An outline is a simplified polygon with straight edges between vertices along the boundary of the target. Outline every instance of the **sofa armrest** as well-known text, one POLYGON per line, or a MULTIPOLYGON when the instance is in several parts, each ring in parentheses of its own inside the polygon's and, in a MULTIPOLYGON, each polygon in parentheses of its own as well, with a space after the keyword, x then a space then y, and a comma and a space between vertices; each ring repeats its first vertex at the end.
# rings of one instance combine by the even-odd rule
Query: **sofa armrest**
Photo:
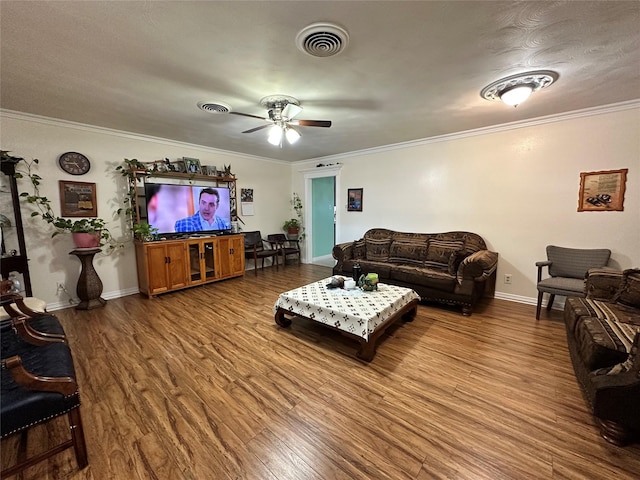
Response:
POLYGON ((488 278, 494 273, 497 267, 498 257, 498 253, 487 250, 479 250, 464 258, 460 264, 457 271, 457 280, 459 284, 463 283, 464 279, 468 279, 479 280, 488 278))
POLYGON ((609 268, 597 268, 591 269, 587 272, 585 290, 587 298, 595 299, 604 301, 608 301, 612 300, 614 296, 622 285, 623 279, 623 272, 621 271, 609 268))
POLYGON ((334 269, 340 271, 345 260, 353 259, 353 250, 354 242, 348 242, 344 243, 338 244, 333 247, 332 254, 333 257, 337 262, 334 269))
POLYGON ((628 358, 623 362, 614 366, 597 370, 591 373, 592 390, 590 399, 594 409, 594 414, 599 417, 612 420, 624 424, 630 424, 636 427, 640 426, 640 411, 637 407, 640 403, 640 330, 635 336, 628 358))

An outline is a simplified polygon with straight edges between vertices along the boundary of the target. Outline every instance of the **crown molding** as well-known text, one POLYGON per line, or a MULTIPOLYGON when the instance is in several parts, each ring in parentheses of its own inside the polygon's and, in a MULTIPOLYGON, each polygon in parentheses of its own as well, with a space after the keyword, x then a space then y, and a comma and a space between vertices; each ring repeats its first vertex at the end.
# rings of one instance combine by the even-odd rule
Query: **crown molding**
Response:
POLYGON ((404 142, 339 154, 293 162, 298 164, 319 162, 317 161, 328 162, 342 160, 353 157, 391 151, 442 142, 501 132, 581 118, 613 113, 640 108, 640 99, 602 106, 594 107, 524 120, 448 134, 404 142))
POLYGON ((4 117, 12 119, 32 122, 46 125, 73 129, 88 132, 136 140, 156 143, 171 146, 183 148, 191 148, 218 154, 226 155, 238 158, 263 161, 280 164, 290 165, 290 162, 278 160, 270 158, 251 155, 209 147, 206 146, 146 135, 133 133, 119 130, 85 124, 22 112, 4 109, 0 109, 0 117, 4 117))

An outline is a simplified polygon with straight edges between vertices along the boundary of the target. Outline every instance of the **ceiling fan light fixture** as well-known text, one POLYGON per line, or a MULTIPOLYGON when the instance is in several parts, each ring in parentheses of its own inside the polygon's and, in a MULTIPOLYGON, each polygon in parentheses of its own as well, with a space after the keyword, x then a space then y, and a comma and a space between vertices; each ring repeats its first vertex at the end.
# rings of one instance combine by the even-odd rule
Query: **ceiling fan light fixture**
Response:
POLYGON ((275 146, 279 146, 281 143, 283 135, 283 128, 279 125, 275 124, 270 128, 268 136, 268 142, 275 146))
POLYGON ((540 71, 533 71, 510 76, 493 82, 482 89, 480 93, 481 97, 487 100, 501 100, 506 104, 512 106, 517 106, 526 100, 532 93, 547 87, 556 81, 559 77, 558 73, 550 70, 542 70, 540 71))
POLYGON ((297 142, 301 136, 301 135, 297 130, 292 127, 287 127, 285 133, 287 140, 289 144, 293 144, 297 142))

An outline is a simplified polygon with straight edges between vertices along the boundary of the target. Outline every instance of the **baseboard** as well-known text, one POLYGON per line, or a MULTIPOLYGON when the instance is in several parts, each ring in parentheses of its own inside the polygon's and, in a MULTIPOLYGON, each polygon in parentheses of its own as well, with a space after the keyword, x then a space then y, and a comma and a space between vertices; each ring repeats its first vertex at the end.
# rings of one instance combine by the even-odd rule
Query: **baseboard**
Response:
MULTIPOLYGON (((132 287, 132 288, 104 293, 101 296, 103 299, 108 300, 127 296, 139 293, 138 287, 132 287)), ((72 303, 56 302, 48 304, 46 306, 47 311, 50 312, 67 308, 75 307, 80 301, 78 298, 73 298, 69 301, 72 303)))
MULTIPOLYGON (((496 292, 493 298, 524 304, 533 305, 537 305, 537 298, 510 294, 500 292, 496 292)), ((104 293, 100 296, 106 300, 114 299, 139 293, 139 290, 136 286, 131 288, 104 293)), ((79 303, 79 299, 73 298, 71 303, 57 302, 51 303, 46 306, 47 311, 53 311, 73 307, 79 303)), ((564 310, 564 297, 556 297, 552 310, 564 310)), ((321 261, 330 257, 318 257, 313 259, 312 263, 315 263, 316 260, 321 261)), ((546 308, 547 300, 546 295, 542 306, 546 308)), ((254 268, 247 266, 246 271, 254 270, 254 268)))
MULTIPOLYGON (((528 297, 504 293, 496 292, 493 298, 519 303, 531 305, 537 305, 537 297, 528 297)), ((564 297, 560 297, 556 296, 552 310, 563 310, 565 301, 564 302, 564 297)), ((542 303, 542 307, 546 308, 549 299, 545 296, 542 303)))
POLYGON ((334 265, 335 267, 336 261, 331 254, 322 256, 317 257, 313 257, 310 262, 315 265, 320 265, 329 267, 333 268, 334 265))

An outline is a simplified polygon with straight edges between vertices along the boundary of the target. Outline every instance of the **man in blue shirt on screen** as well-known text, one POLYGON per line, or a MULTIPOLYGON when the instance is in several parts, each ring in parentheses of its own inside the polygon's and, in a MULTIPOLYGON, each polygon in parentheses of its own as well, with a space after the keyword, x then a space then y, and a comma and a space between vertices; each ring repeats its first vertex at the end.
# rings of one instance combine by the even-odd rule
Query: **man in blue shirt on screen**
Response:
POLYGON ((226 230, 231 229, 230 222, 215 215, 220 199, 218 191, 212 188, 204 188, 199 195, 199 211, 193 215, 176 221, 175 228, 175 232, 195 232, 217 230, 226 230))

